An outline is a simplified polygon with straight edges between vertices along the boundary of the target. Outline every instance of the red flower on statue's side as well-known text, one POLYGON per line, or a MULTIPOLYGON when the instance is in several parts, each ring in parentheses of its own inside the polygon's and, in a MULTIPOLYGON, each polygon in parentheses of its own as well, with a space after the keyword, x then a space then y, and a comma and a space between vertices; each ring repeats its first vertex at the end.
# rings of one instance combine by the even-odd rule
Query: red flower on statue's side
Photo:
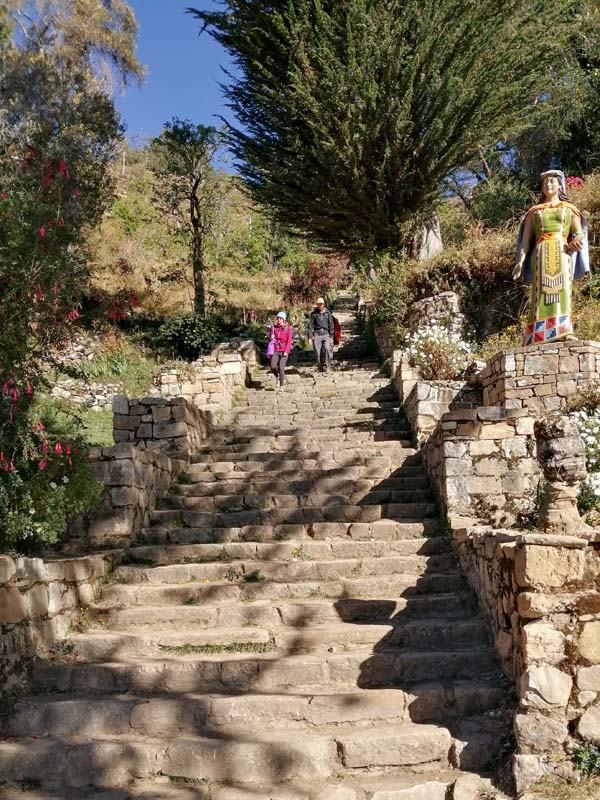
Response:
POLYGON ((78 319, 80 315, 79 311, 76 309, 72 309, 67 315, 67 319, 70 321, 74 321, 78 319))

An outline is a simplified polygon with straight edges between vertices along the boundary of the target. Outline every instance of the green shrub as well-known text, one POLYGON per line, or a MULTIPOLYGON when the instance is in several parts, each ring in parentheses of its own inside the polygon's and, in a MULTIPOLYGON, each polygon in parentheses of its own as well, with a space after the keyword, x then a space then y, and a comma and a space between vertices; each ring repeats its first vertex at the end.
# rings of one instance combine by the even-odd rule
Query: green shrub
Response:
POLYGON ((571 756, 571 760, 577 770, 583 773, 586 777, 590 777, 600 775, 600 748, 591 743, 586 743, 575 748, 571 756))
POLYGON ((212 346, 223 336, 223 324, 219 317, 203 317, 195 315, 187 315, 169 320, 160 327, 157 338, 158 344, 168 350, 172 356, 190 360, 194 360, 201 355, 210 353, 212 346))
POLYGON ((104 485, 95 479, 89 464, 87 449, 76 418, 54 412, 50 404, 32 407, 30 414, 21 421, 19 433, 14 439, 15 447, 10 454, 0 453, 0 550, 30 553, 58 542, 64 534, 71 519, 93 507, 99 501, 104 485))

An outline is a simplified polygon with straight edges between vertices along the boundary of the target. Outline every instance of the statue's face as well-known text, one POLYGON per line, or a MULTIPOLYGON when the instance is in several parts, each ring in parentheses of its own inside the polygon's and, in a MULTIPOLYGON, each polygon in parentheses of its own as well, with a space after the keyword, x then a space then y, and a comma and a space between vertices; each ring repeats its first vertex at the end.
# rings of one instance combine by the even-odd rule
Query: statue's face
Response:
POLYGON ((553 196, 558 193, 560 188, 560 184, 559 179, 555 176, 547 176, 543 179, 542 186, 542 191, 545 196, 553 196))

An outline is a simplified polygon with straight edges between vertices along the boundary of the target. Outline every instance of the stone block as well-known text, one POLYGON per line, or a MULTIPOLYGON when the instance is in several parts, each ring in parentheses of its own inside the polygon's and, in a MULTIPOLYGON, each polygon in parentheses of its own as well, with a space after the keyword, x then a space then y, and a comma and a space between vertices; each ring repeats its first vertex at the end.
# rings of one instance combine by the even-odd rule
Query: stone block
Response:
POLYGON ((400 789, 393 789, 377 791, 371 795, 372 800, 445 800, 447 796, 448 784, 437 781, 426 781, 428 782, 418 783, 413 786, 400 789))
POLYGON ((142 423, 138 428, 136 432, 136 438, 141 439, 151 439, 153 436, 153 427, 151 423, 142 423))
POLYGON ((0 587, 0 624, 15 624, 20 623, 27 619, 28 615, 28 608, 27 595, 21 592, 15 587, 10 586, 0 587))
POLYGON ((496 423, 488 423, 483 425, 479 434, 479 438, 482 440, 487 440, 511 438, 515 435, 515 428, 511 425, 505 422, 500 422, 496 423))
POLYGON ((520 696, 522 706, 526 708, 535 708, 544 710, 555 708, 567 708, 573 683, 570 676, 556 668, 551 666, 539 666, 530 668, 522 675, 520 685, 520 696))
POLYGON ((585 566, 585 554, 583 550, 576 550, 559 547, 548 547, 525 544, 521 544, 516 548, 515 557, 515 577, 519 586, 523 588, 562 588, 568 585, 581 581, 585 566))
POLYGON ((171 418, 171 414, 172 410, 169 406, 160 407, 156 406, 151 409, 152 413, 153 421, 156 423, 168 422, 171 418))
POLYGON ((541 780, 549 771, 547 757, 543 755, 526 755, 520 754, 513 757, 513 776, 516 790, 518 795, 522 794, 541 780))
POLYGON ((163 423, 154 424, 154 439, 172 438, 186 436, 188 432, 188 425, 184 422, 167 422, 163 423))
POLYGON ((539 622, 533 622, 524 626, 521 633, 521 647, 526 664, 537 661, 543 661, 555 665, 559 664, 565 657, 565 636, 550 624, 539 622))
POLYGON ((577 730, 579 735, 585 740, 600 746, 600 709, 597 705, 587 709, 579 721, 577 730))
POLYGON ((495 442, 491 440, 475 440, 469 444, 469 451, 472 456, 478 456, 491 455, 499 452, 499 449, 495 442))
POLYGON ((533 376, 553 374, 558 372, 558 355, 526 354, 524 362, 523 374, 533 376))
POLYGON ((47 616, 49 604, 48 591, 46 584, 38 583, 31 587, 28 593, 29 615, 32 619, 47 616))
POLYGON ((120 415, 129 415, 129 402, 128 398, 124 395, 115 394, 113 397, 113 413, 120 415))
POLYGON ((4 585, 13 579, 16 573, 16 565, 14 561, 11 557, 4 555, 0 555, 0 586, 4 585))
POLYGON ((116 487, 111 490, 111 501, 115 507, 137 505, 139 497, 139 491, 136 487, 124 486, 122 487, 116 487))
POLYGON ((592 664, 600 664, 600 620, 595 620, 584 623, 579 639, 579 655, 586 661, 592 664))
POLYGON ((141 415, 128 416, 115 415, 113 419, 113 428, 115 431, 122 430, 132 431, 138 428, 141 422, 141 415))
POLYGON ((498 477, 504 475, 508 470, 508 464, 503 460, 491 458, 483 458, 474 463, 474 471, 476 475, 485 476, 493 476, 498 477))
POLYGON ((515 716, 514 726, 518 744, 520 749, 530 753, 539 753, 550 752, 560 748, 566 740, 568 735, 568 729, 566 715, 559 718, 550 717, 538 712, 520 713, 515 716))
POLYGON ((583 691, 587 691, 600 692, 600 666, 592 666, 590 667, 580 667, 578 670, 576 679, 578 688, 583 691))

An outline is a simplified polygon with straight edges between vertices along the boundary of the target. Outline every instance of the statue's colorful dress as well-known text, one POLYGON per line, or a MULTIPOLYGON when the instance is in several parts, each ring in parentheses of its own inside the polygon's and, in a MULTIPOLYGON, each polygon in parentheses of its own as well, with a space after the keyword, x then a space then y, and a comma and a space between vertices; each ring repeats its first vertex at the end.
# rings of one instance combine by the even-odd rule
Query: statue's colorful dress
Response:
POLYGON ((567 201, 561 201, 557 206, 544 203, 531 207, 525 219, 532 214, 533 232, 532 240, 523 269, 523 276, 526 283, 531 283, 531 295, 528 322, 523 341, 523 345, 539 344, 559 340, 573 333, 573 323, 571 305, 573 279, 582 277, 590 268, 580 253, 569 254, 566 250, 573 214, 578 216, 585 232, 586 227, 584 218, 577 208, 567 201))

